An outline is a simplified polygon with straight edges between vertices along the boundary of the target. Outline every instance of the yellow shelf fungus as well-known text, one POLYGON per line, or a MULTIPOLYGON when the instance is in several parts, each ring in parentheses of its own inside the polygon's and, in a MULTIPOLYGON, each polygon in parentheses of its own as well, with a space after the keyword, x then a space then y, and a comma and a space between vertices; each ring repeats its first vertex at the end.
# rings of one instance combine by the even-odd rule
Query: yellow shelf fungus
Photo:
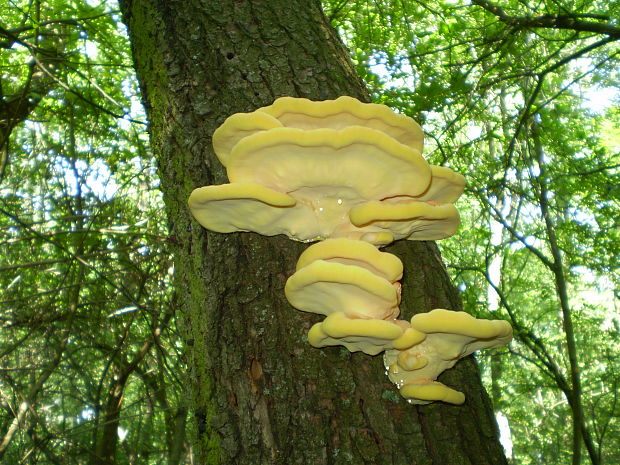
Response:
MULTIPOLYGON (((388 349, 393 349, 399 346, 410 344, 416 340, 409 331, 406 335, 405 329, 397 320, 363 319, 348 315, 344 312, 337 312, 331 314, 321 322, 315 324, 308 333, 308 340, 311 345, 318 348, 329 346, 342 345, 352 352, 361 351, 370 355, 376 355, 388 349)), ((424 334, 418 333, 422 338, 424 334)))
POLYGON ((375 247, 368 243, 340 238, 342 239, 329 239, 315 244, 307 248, 299 257, 296 268, 298 270, 317 260, 322 260, 339 263, 347 265, 355 265, 367 269, 373 273, 384 278, 392 283, 402 279, 403 265, 400 259, 394 255, 380 251, 375 247))
POLYGON ((464 179, 447 168, 429 165, 421 156, 423 141, 421 128, 408 117, 394 113, 385 105, 365 104, 347 96, 320 102, 288 97, 277 99, 273 104, 250 113, 241 113, 230 116, 213 134, 213 143, 217 155, 226 168, 231 184, 260 185, 264 190, 245 190, 244 194, 219 186, 207 186, 191 197, 190 207, 196 218, 205 228, 220 232, 251 231, 266 235, 284 234, 292 239, 307 242, 339 237, 358 240, 382 246, 401 238, 420 240, 438 239, 452 235, 458 226, 458 214, 452 204, 463 191, 464 179), (294 200, 274 202, 275 192, 287 195, 294 200), (255 207, 258 215, 247 215, 255 207))
POLYGON ((388 375, 410 402, 421 404, 438 401, 461 405, 465 400, 463 394, 436 381, 438 375, 475 350, 507 344, 511 337, 511 325, 502 321, 480 321, 464 313, 440 309, 414 316, 410 322, 398 320, 403 266, 397 256, 376 249, 398 239, 423 240, 443 239, 455 233, 459 224, 458 212, 453 204, 463 192, 465 179, 447 167, 431 166, 422 158, 423 134, 418 124, 383 105, 362 103, 351 97, 344 96, 337 99, 317 102, 299 98, 281 97, 272 104, 249 113, 231 115, 213 134, 214 151, 227 170, 230 184, 200 187, 190 194, 189 207, 196 220, 206 228, 218 232, 250 231, 269 236, 283 234, 294 240, 308 242, 320 240, 300 255, 295 273, 286 281, 285 294, 291 305, 301 310, 327 316, 309 330, 308 341, 315 347, 339 345, 371 355, 383 352, 388 375))
POLYGON ((285 294, 290 304, 299 310, 326 315, 341 311, 363 318, 390 319, 398 315, 398 305, 400 301, 400 284, 393 284, 368 270, 358 266, 317 260, 299 270, 288 279, 285 288, 285 294))
POLYGON ((479 320, 466 313, 440 309, 436 309, 429 312, 415 315, 411 320, 411 328, 427 335, 421 342, 403 350, 387 350, 384 355, 384 363, 390 379, 399 387, 401 394, 413 403, 426 403, 437 400, 458 404, 463 403, 464 396, 455 396, 456 392, 435 381, 439 374, 453 366, 460 359, 469 355, 477 350, 498 347, 506 344, 512 339, 512 328, 508 322, 501 320, 479 320))
POLYGON ((400 143, 410 146, 421 153, 423 148, 423 132, 419 125, 412 119, 394 112, 388 107, 384 105, 363 103, 356 99, 348 96, 342 96, 334 100, 316 101, 302 98, 282 97, 276 100, 272 105, 258 109, 257 111, 273 116, 285 127, 294 127, 306 130, 311 129, 330 127, 336 129, 340 129, 352 126, 361 126, 383 132, 400 143))

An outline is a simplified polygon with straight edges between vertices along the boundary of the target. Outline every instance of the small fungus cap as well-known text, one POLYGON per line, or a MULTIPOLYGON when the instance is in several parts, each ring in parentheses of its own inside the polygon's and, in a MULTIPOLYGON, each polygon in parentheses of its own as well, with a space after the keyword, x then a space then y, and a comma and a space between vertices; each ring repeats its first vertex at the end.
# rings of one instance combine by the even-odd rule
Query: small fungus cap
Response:
POLYGON ((422 201, 430 201, 442 204, 447 203, 453 203, 457 201, 463 193, 466 183, 465 178, 460 174, 455 172, 449 168, 441 166, 431 165, 431 182, 425 192, 416 199, 422 201))
POLYGON ((403 269, 403 265, 400 259, 396 256, 392 254, 380 251, 372 245, 365 242, 343 238, 329 239, 312 245, 305 250, 300 256, 297 262, 296 269, 298 270, 317 260, 322 260, 357 266, 367 269, 373 273, 386 279, 391 282, 396 282, 402 278, 403 269))
POLYGON ((237 183, 235 184, 213 185, 195 189, 190 196, 188 202, 190 210, 197 221, 204 227, 210 230, 223 233, 238 231, 254 231, 264 235, 274 235, 279 234, 286 230, 286 223, 294 223, 295 210, 291 208, 297 201, 288 195, 265 187, 261 185, 249 183, 237 183))
POLYGON ((391 282, 361 267, 320 260, 316 260, 297 271, 288 279, 284 289, 286 297, 293 307, 303 311, 326 315, 338 312, 344 312, 348 315, 360 318, 392 319, 398 315, 399 291, 391 282))
POLYGON ((460 218, 456 208, 453 204, 436 205, 412 199, 394 203, 386 201, 371 201, 352 208, 348 214, 353 225, 360 228, 373 228, 390 232, 395 240, 401 239, 420 240, 438 240, 452 236, 457 230, 460 223, 460 218))
POLYGON ((436 401, 441 401, 452 404, 459 405, 463 404, 465 400, 465 396, 463 393, 448 387, 440 382, 434 381, 430 381, 422 383, 413 383, 407 384, 400 388, 400 393, 412 404, 424 405, 436 401))
POLYGON ((507 344, 512 338, 512 326, 505 320, 491 320, 477 319, 468 313, 451 311, 444 309, 436 309, 428 313, 422 313, 414 315, 411 321, 411 326, 424 333, 433 339, 442 340, 454 348, 451 352, 461 359, 477 350, 501 346, 507 344))
POLYGON ((265 113, 253 112, 251 113, 237 113, 228 117, 223 124, 214 131, 212 139, 214 150, 218 158, 223 165, 227 166, 229 158, 233 148, 238 142, 244 138, 257 133, 280 127, 283 125, 276 119, 265 113))
POLYGON ((329 346, 342 345, 352 352, 361 351, 370 355, 375 355, 389 348, 394 348, 393 342, 402 337, 404 332, 403 328, 395 322, 377 319, 363 319, 350 317, 343 312, 336 312, 328 316, 321 322, 313 325, 308 334, 308 340, 311 345, 318 348, 329 346))
POLYGON ((431 181, 425 192, 417 196, 400 195, 371 201, 355 206, 350 210, 349 215, 352 224, 357 227, 389 231, 395 239, 424 240, 438 240, 452 236, 458 228, 460 221, 458 211, 452 203, 456 201, 462 193, 465 185, 464 177, 445 167, 431 166, 431 181))

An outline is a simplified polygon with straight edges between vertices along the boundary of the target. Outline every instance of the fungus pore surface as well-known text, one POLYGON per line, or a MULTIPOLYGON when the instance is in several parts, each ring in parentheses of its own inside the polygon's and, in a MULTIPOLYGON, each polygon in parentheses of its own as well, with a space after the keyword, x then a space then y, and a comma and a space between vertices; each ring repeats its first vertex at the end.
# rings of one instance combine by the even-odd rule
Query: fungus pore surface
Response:
POLYGON ((510 325, 502 320, 478 320, 465 313, 442 309, 417 314, 409 321, 399 320, 403 264, 396 256, 377 249, 397 239, 434 240, 452 236, 459 226, 459 214, 454 204, 463 192, 466 179, 446 167, 429 165, 422 156, 423 134, 420 126, 407 116, 395 113, 384 105, 364 103, 344 95, 334 100, 316 101, 300 98, 280 97, 273 104, 249 113, 237 113, 226 119, 213 135, 214 151, 226 169, 230 183, 196 188, 189 197, 189 206, 194 218, 205 228, 218 232, 254 232, 268 236, 283 234, 294 240, 306 242, 320 241, 307 248, 299 258, 295 273, 286 281, 285 294, 291 305, 302 311, 324 315, 325 319, 313 325, 308 334, 308 342, 316 348, 338 345, 371 355, 382 353, 388 376, 410 403, 424 404, 435 401, 461 405, 466 400, 463 394, 435 380, 439 374, 476 350, 506 345, 513 335, 510 325))

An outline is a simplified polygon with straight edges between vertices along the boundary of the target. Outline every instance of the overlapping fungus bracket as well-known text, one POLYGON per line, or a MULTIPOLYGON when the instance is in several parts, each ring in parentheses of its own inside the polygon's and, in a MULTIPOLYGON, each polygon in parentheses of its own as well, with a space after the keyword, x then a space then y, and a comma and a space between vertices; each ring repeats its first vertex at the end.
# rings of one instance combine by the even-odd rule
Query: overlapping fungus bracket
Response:
POLYGON ((216 155, 226 168, 230 183, 194 189, 188 201, 192 214, 205 228, 218 232, 250 231, 269 236, 283 234, 296 241, 321 241, 309 247, 299 258, 296 271, 286 282, 285 293, 290 303, 300 310, 325 315, 325 319, 312 327, 308 334, 309 343, 316 347, 340 345, 353 352, 358 350, 373 356, 383 352, 388 375, 409 402, 423 404, 437 400, 460 405, 464 400, 463 394, 436 381, 437 375, 474 350, 502 345, 510 340, 512 332, 509 324, 503 321, 478 320, 464 313, 440 309, 414 316, 410 322, 398 319, 403 266, 398 257, 376 249, 397 239, 434 240, 449 237, 458 229, 459 217, 454 203, 464 191, 465 179, 448 168, 430 165, 422 158, 423 136, 421 128, 412 119, 394 112, 384 105, 362 103, 353 98, 344 96, 337 99, 317 102, 299 98, 281 97, 271 105, 252 112, 231 115, 213 134, 213 144, 216 155))
POLYGON ((479 320, 464 312, 458 312, 442 309, 435 309, 430 312, 414 315, 410 323, 413 329, 425 335, 423 340, 403 350, 387 349, 384 355, 384 362, 389 377, 399 388, 402 395, 414 403, 423 404, 438 400, 459 405, 465 401, 463 394, 440 383, 435 380, 442 372, 454 366, 458 360, 471 354, 477 350, 492 348, 507 344, 512 339, 512 329, 510 324, 503 320, 479 320))
POLYGON ((450 236, 456 231, 459 221, 458 213, 453 203, 461 195, 465 183, 463 177, 444 167, 431 166, 422 158, 423 134, 417 123, 405 116, 394 113, 385 105, 365 104, 347 96, 320 102, 288 97, 279 98, 271 105, 252 112, 232 115, 214 132, 213 141, 216 154, 227 170, 230 184, 203 187, 195 190, 190 197, 190 207, 197 220, 206 228, 218 232, 251 231, 266 235, 285 234, 294 240, 311 241, 340 237, 365 241, 381 246, 398 239, 433 240, 450 236), (258 212, 248 217, 247 211, 258 212))
POLYGON ((415 315, 410 322, 399 320, 400 286, 399 280, 402 275, 402 263, 396 256, 378 250, 370 244, 347 239, 329 239, 310 246, 299 258, 296 271, 287 281, 285 292, 290 303, 300 310, 327 315, 323 321, 315 324, 308 333, 308 341, 316 348, 340 345, 352 352, 361 351, 372 356, 384 352, 384 362, 388 376, 398 387, 402 395, 412 403, 423 404, 435 401, 459 404, 465 402, 463 394, 436 381, 439 374, 451 367, 460 359, 478 350, 500 346, 509 342, 512 336, 511 325, 502 320, 479 320, 466 313, 440 309, 415 315))

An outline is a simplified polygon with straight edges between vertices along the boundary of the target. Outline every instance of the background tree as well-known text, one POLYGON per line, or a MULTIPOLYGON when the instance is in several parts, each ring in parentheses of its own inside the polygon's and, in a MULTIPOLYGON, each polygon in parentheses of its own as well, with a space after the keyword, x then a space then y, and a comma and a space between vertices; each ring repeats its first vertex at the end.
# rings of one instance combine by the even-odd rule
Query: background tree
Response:
POLYGON ((129 110, 132 85, 127 43, 118 32, 118 16, 104 5, 92 7, 78 2, 13 2, 1 5, 2 97, 0 108, 0 145, 3 152, 0 193, 0 281, 3 292, 0 298, 1 335, 0 340, 0 462, 5 463, 107 463, 116 455, 127 457, 171 456, 170 464, 184 444, 182 429, 171 429, 177 411, 186 410, 176 372, 181 363, 173 319, 168 271, 172 264, 165 250, 166 233, 158 206, 161 200, 141 123, 119 118, 129 110), (128 447, 120 454, 122 442, 128 447))

